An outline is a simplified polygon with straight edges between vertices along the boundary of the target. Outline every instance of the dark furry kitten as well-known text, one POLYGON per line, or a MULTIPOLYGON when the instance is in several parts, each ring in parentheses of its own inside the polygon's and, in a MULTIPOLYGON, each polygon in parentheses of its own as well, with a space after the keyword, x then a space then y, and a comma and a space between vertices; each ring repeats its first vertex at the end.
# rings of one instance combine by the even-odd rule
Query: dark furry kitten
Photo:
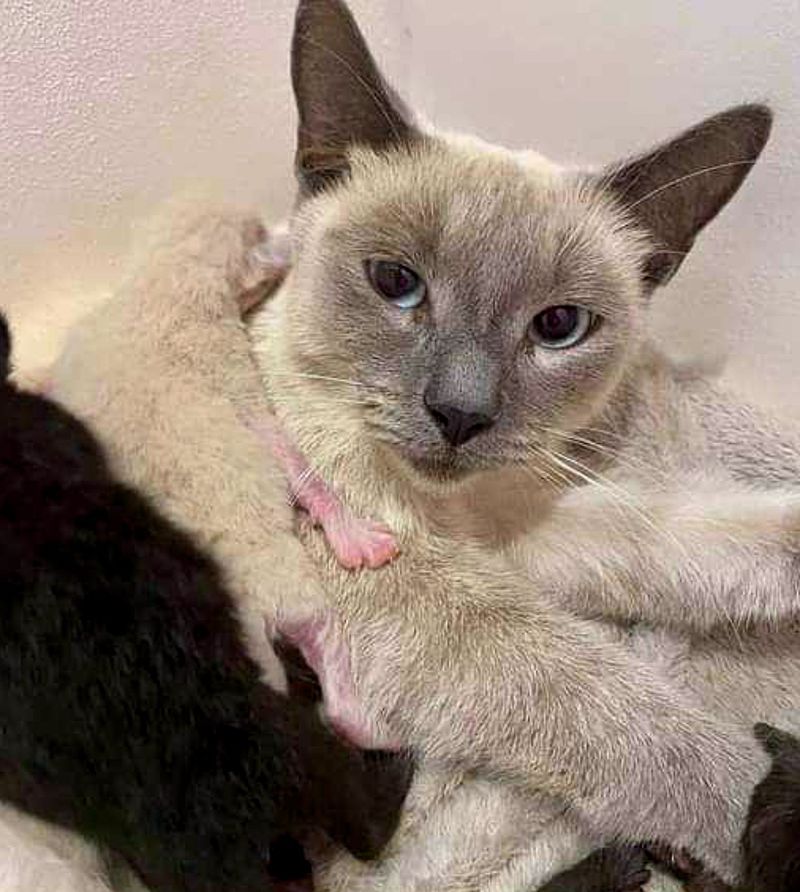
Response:
POLYGON ((592 853, 573 867, 559 874, 540 888, 538 892, 640 892, 650 879, 646 855, 643 849, 633 846, 604 847, 592 853))
POLYGON ((798 892, 800 888, 800 741, 794 736, 764 724, 758 724, 755 733, 773 759, 772 771, 756 789, 752 800, 747 830, 743 839, 746 867, 746 889, 750 892, 798 892))
POLYGON ((76 831, 121 855, 155 892, 264 892, 275 887, 267 869, 270 844, 320 827, 360 858, 375 856, 393 832, 408 782, 408 767, 390 760, 370 762, 329 733, 310 706, 293 702, 260 683, 258 667, 245 655, 228 593, 214 564, 140 495, 111 478, 101 448, 81 423, 48 399, 18 391, 8 381, 10 336, 0 315, 0 696, 0 797, 37 816, 76 831))
MULTIPOLYGON (((745 882, 735 889, 719 880, 686 852, 675 852, 662 845, 650 846, 648 851, 655 861, 684 884, 685 892, 800 892, 800 741, 793 735, 763 723, 755 725, 755 735, 772 758, 772 769, 756 788, 751 803, 747 826, 742 839, 745 882)), ((557 892, 548 885, 540 892, 557 892)), ((574 890, 569 886, 570 892, 579 892, 583 887, 576 886, 574 890)))

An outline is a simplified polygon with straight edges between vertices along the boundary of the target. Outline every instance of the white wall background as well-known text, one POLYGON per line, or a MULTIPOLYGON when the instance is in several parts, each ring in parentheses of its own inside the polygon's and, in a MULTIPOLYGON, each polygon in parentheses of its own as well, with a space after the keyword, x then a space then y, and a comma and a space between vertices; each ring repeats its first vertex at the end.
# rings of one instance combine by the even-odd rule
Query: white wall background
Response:
MULTIPOLYGON (((515 146, 532 146, 560 160, 602 162, 626 155, 732 103, 754 99, 769 99, 779 115, 772 143, 737 199, 704 237, 674 283, 659 296, 655 310, 659 329, 670 348, 682 354, 728 354, 731 381, 765 401, 800 408, 800 10, 797 0, 351 0, 389 74, 409 100, 441 124, 515 146)), ((10 311, 23 354, 49 351, 79 302, 105 291, 118 273, 131 220, 162 197, 199 182, 210 182, 234 196, 259 201, 275 219, 289 209, 294 115, 287 77, 292 0, 0 0, 0 305, 10 311)))

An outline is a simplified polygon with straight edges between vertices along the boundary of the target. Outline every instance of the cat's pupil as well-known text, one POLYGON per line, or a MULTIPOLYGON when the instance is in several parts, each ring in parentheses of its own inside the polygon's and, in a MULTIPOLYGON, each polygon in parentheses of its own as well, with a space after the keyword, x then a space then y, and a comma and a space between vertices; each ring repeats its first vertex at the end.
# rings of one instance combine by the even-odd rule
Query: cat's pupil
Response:
POLYGON ((579 312, 576 306, 563 305, 548 308, 538 315, 535 320, 535 325, 542 338, 548 341, 560 341, 570 336, 576 329, 579 319, 579 312))
POLYGON ((413 271, 398 263, 392 262, 380 262, 375 264, 375 284, 384 296, 390 299, 396 299, 407 295, 417 287, 419 280, 418 276, 413 271))

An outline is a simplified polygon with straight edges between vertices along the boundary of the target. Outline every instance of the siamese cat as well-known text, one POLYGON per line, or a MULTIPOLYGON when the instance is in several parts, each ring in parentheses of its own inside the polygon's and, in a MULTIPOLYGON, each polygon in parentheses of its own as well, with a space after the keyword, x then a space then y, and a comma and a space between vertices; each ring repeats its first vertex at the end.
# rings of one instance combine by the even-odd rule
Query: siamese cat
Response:
MULTIPOLYGON (((739 843, 750 797, 767 766, 750 733, 759 718, 796 729, 800 697, 789 679, 798 678, 796 552, 800 439, 702 381, 686 380, 648 341, 645 331, 648 295, 672 277, 700 231, 734 195, 767 142, 772 116, 763 106, 744 106, 721 113, 643 156, 598 173, 566 170, 532 153, 513 153, 472 138, 433 133, 416 124, 382 79, 350 14, 339 0, 301 0, 292 60, 299 117, 297 168, 302 193, 292 223, 294 267, 281 291, 253 318, 252 337, 277 416, 313 467, 347 498, 351 510, 386 521, 399 538, 401 560, 375 574, 343 575, 314 533, 303 533, 336 605, 353 656, 356 688, 375 729, 414 746, 428 763, 499 780, 518 815, 531 791, 549 796, 552 817, 577 822, 590 839, 666 839, 690 849, 729 881, 739 875, 739 843)), ((488 869, 479 853, 451 865, 451 878, 426 875, 432 860, 416 859, 417 876, 393 874, 391 864, 414 862, 414 847, 386 859, 390 870, 330 881, 338 888, 492 888, 485 872, 526 853, 514 833, 488 869)), ((478 836, 453 810, 434 827, 446 838, 478 836)), ((520 889, 547 879, 531 870, 520 889)))
MULTIPOLYGON (((348 573, 311 527, 300 527, 306 555, 290 543, 291 520, 278 485, 269 489, 270 457, 256 437, 246 442, 231 391, 252 392, 252 381, 225 375, 226 335, 209 324, 210 357, 196 357, 198 337, 154 300, 146 313, 106 316, 70 348, 54 375, 54 392, 106 437, 117 467, 206 537, 235 580, 251 648, 257 652, 264 615, 276 612, 273 571, 299 561, 309 582, 292 590, 301 613, 313 619, 299 635, 319 655, 328 706, 366 734, 414 747, 425 763, 403 834, 383 866, 341 881, 348 889, 533 889, 604 840, 657 838, 689 849, 730 880, 741 874, 739 844, 752 791, 769 767, 750 730, 755 717, 791 724, 797 702, 778 679, 794 658, 795 638, 782 624, 762 657, 765 633, 743 627, 744 620, 790 616, 794 608, 793 560, 794 498, 762 477, 791 478, 792 445, 780 437, 748 441, 738 420, 728 436, 709 443, 712 397, 679 379, 643 338, 646 295, 671 276, 697 233, 733 195, 766 141, 770 115, 761 107, 742 107, 701 125, 656 152, 603 174, 568 172, 532 153, 511 153, 470 138, 423 133, 385 86, 349 12, 337 0, 307 0, 300 4, 292 65, 300 113, 300 202, 292 224, 294 267, 280 294, 255 317, 250 331, 274 408, 290 442, 357 514, 385 521, 399 539, 400 558, 377 572, 348 573), (437 840, 477 838, 466 808, 449 808, 454 800, 470 801, 478 785, 495 808, 501 833, 484 832, 480 844, 419 861, 403 843, 426 825, 437 840), (236 515, 249 505, 266 505, 269 521, 252 541, 236 515), (762 606, 740 596, 734 563, 745 567, 753 555, 761 562, 750 583, 762 606), (226 400, 195 403, 186 382, 214 383, 226 400), (361 715, 348 715, 345 655, 349 653, 361 715), (719 667, 730 664, 737 699, 728 705, 719 667), (151 360, 158 349, 182 364, 176 387, 171 364, 151 360), (706 550, 718 542, 729 549, 716 563, 706 550), (646 618, 658 629, 640 634, 630 625, 646 618), (341 616, 341 630, 329 620, 331 602, 341 616), (753 458, 768 452, 765 472, 753 458)), ((191 278, 202 259, 196 251, 180 269, 191 278)))

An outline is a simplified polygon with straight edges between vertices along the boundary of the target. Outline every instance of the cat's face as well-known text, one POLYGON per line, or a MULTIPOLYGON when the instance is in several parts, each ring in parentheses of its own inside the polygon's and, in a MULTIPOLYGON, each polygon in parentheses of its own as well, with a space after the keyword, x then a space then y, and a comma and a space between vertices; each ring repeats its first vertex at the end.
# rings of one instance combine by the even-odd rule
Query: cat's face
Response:
POLYGON ((300 118, 297 164, 302 193, 293 227, 295 269, 279 303, 291 391, 298 431, 306 446, 349 437, 379 445, 427 480, 456 481, 475 471, 522 463, 570 431, 587 424, 607 403, 639 350, 647 295, 674 273, 700 230, 735 193, 767 140, 771 115, 763 106, 742 106, 713 117, 650 153, 600 174, 565 171, 530 153, 512 153, 473 140, 424 134, 385 84, 349 11, 341 0, 300 0, 293 49, 293 80, 300 118))
POLYGON ((353 401, 339 407, 362 429, 362 435, 388 447, 422 475, 451 480, 470 471, 529 461, 533 449, 586 422, 601 407, 617 383, 641 335, 643 239, 589 180, 538 161, 473 145, 426 138, 411 149, 380 155, 366 150, 350 155, 351 174, 345 183, 307 203, 297 218, 297 268, 293 290, 293 334, 302 373, 359 382, 346 388, 353 401))

